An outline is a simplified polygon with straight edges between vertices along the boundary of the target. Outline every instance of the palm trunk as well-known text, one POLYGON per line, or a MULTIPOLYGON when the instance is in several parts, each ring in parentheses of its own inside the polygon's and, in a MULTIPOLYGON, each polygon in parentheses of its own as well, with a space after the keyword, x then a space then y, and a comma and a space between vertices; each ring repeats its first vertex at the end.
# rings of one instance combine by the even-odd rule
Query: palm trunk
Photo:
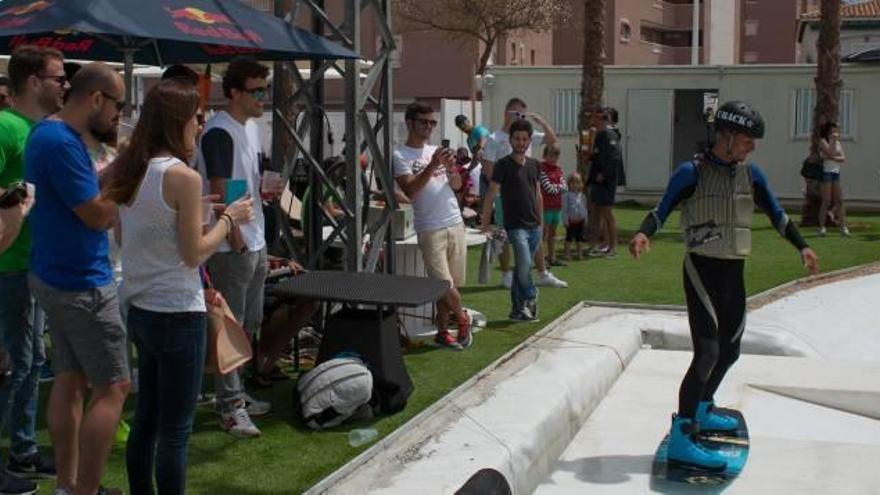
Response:
MULTIPOLYGON (((604 82, 603 58, 605 35, 605 0, 584 0, 584 39, 580 114, 579 119, 579 130, 583 132, 589 128, 589 110, 601 106, 604 82)), ((578 169, 582 174, 586 174, 587 158, 584 154, 580 154, 578 161, 578 169)))
MULTIPOLYGON (((842 83, 840 76, 840 33, 841 21, 840 12, 841 4, 840 0, 822 0, 820 7, 821 20, 819 37, 817 43, 817 74, 815 79, 816 89, 816 99, 813 117, 813 125, 810 148, 810 156, 818 156, 819 132, 824 123, 837 121, 839 110, 839 100, 842 83)), ((818 213, 821 202, 818 185, 807 179, 801 226, 818 225, 818 213)))

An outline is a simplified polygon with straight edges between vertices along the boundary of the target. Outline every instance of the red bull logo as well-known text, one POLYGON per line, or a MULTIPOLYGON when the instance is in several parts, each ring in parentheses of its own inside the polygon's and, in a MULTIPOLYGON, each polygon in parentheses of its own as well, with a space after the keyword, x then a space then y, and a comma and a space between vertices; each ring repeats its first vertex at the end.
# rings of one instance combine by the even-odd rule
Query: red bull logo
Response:
POLYGON ((28 4, 10 8, 2 11, 0 11, 0 15, 22 16, 47 9, 52 5, 49 1, 43 0, 39 0, 28 4))
POLYGON ((21 36, 14 36, 9 42, 9 50, 12 51, 18 46, 29 45, 58 49, 67 55, 87 55, 95 45, 95 41, 91 38, 77 39, 70 39, 63 36, 45 36, 32 38, 19 35, 21 36))
POLYGON ((262 37, 252 30, 244 28, 234 22, 225 14, 207 12, 201 9, 190 7, 175 9, 165 7, 172 20, 173 26, 182 33, 192 36, 233 41, 245 41, 251 43, 257 43, 262 42, 262 37))
POLYGON ((29 23, 33 18, 32 14, 47 9, 52 6, 51 2, 44 0, 39 0, 25 5, 13 7, 0 11, 0 29, 12 29, 22 27, 29 23))
POLYGON ((203 24, 210 25, 221 24, 232 25, 233 23, 226 14, 210 13, 200 9, 192 7, 188 7, 177 9, 171 9, 166 7, 166 11, 170 14, 172 19, 177 20, 187 20, 203 24))

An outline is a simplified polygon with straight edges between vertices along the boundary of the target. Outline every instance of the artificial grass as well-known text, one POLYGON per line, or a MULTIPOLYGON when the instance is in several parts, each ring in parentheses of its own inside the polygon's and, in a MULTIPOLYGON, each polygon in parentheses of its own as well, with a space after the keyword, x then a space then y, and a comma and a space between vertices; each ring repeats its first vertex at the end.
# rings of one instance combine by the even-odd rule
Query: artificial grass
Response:
MULTIPOLYGON (((462 289, 465 305, 482 311, 489 320, 487 328, 476 335, 474 346, 463 353, 423 346, 408 352, 405 361, 416 388, 405 410, 393 416, 352 424, 328 431, 314 432, 302 425, 291 408, 292 381, 277 385, 271 390, 253 392, 254 396, 273 402, 273 411, 267 416, 254 419, 264 435, 258 439, 238 440, 220 430, 217 416, 209 409, 199 408, 189 450, 187 493, 193 494, 299 494, 370 446, 354 448, 347 444, 347 431, 367 425, 376 428, 381 436, 388 434, 580 301, 585 300, 664 304, 683 304, 684 296, 681 287, 681 263, 683 248, 677 228, 677 213, 652 240, 652 250, 637 262, 629 257, 625 244, 619 245, 617 257, 570 262, 568 266, 555 268, 553 273, 569 283, 568 289, 541 289, 539 301, 541 323, 513 323, 506 320, 509 309, 509 292, 498 286, 501 272, 493 271, 491 283, 486 286, 472 284, 462 289)), ((805 275, 797 253, 771 226, 765 216, 756 213, 753 237, 753 255, 746 264, 746 289, 751 295, 805 275)), ((825 238, 816 238, 814 229, 804 230, 805 237, 819 255, 821 271, 827 271, 877 261, 880 236, 880 216, 853 216, 852 239, 841 239, 834 233, 825 238)), ((627 242, 646 213, 645 208, 616 208, 621 241, 627 242)), ((105 485, 127 488, 123 447, 113 451, 105 478, 105 485)), ((479 249, 469 251, 469 281, 476 281, 479 249)), ((45 403, 40 408, 40 421, 44 423, 45 403)), ((40 433, 45 445, 46 435, 44 424, 40 433)), ((43 483, 43 491, 49 491, 49 483, 43 483)), ((129 411, 135 399, 131 397, 128 406, 129 411)))

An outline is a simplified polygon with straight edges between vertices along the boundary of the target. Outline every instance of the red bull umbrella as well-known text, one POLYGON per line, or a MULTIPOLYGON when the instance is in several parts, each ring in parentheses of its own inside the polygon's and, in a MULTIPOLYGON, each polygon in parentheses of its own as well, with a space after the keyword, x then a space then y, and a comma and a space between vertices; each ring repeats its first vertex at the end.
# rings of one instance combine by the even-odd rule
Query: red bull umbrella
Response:
POLYGON ((281 19, 253 8, 238 0, 0 0, 0 54, 10 54, 18 45, 33 44, 57 48, 73 59, 116 61, 126 58, 126 62, 160 66, 178 63, 203 63, 227 61, 237 55, 249 55, 262 60, 326 59, 358 58, 358 54, 330 40, 292 26, 281 19))

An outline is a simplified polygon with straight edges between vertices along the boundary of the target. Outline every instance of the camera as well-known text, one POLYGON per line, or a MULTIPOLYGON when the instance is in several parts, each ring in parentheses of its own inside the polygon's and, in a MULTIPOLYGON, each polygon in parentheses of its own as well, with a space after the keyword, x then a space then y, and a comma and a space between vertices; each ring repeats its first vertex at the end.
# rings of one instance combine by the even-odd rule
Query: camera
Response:
POLYGON ((442 139, 441 142, 441 148, 447 149, 450 148, 450 140, 448 139, 442 139))

